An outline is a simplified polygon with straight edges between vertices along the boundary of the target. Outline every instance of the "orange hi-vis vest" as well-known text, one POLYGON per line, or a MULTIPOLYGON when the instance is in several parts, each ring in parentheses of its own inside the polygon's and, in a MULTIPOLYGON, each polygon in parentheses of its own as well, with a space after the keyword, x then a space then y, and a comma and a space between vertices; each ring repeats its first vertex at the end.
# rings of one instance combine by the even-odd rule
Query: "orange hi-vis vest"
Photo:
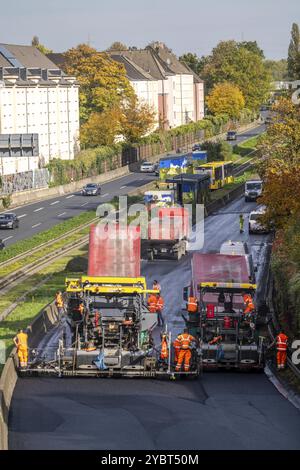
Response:
POLYGON ((16 335, 18 344, 18 349, 23 349, 23 350, 28 348, 28 335, 25 333, 19 333, 16 335))
POLYGON ((160 355, 161 359, 167 359, 168 357, 168 346, 167 341, 165 337, 163 337, 161 347, 161 353, 160 355))
POLYGON ((284 333, 280 333, 276 338, 276 345, 277 351, 286 351, 287 349, 288 338, 284 333))
POLYGON ((250 294, 244 294, 243 297, 244 303, 246 304, 250 302, 251 300, 252 302, 252 298, 250 294))
POLYGON ((156 306, 156 311, 162 311, 164 307, 164 301, 162 297, 160 297, 157 299, 156 306))
POLYGON ((198 305, 197 298, 195 297, 189 297, 188 302, 188 304, 187 308, 188 312, 192 313, 196 313, 198 309, 198 305))
POLYGON ((152 295, 149 296, 148 301, 148 307, 150 312, 152 313, 156 313, 157 304, 157 300, 158 300, 156 296, 152 294, 152 295))
POLYGON ((78 308, 79 311, 81 315, 84 313, 84 305, 81 303, 78 308))
POLYGON ((196 340, 195 339, 192 335, 191 335, 187 333, 182 333, 184 334, 179 335, 177 339, 179 340, 180 344, 180 348, 185 350, 190 349, 191 342, 196 340))

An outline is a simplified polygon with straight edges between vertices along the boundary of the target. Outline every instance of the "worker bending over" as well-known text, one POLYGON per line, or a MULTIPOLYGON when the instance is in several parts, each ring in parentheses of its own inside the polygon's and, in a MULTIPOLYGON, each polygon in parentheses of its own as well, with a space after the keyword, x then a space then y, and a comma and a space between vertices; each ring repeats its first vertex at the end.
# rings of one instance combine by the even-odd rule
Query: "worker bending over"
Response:
POLYGON ((188 333, 188 329, 186 328, 185 328, 183 333, 179 335, 178 334, 177 340, 178 340, 180 344, 180 348, 179 352, 178 359, 175 370, 178 372, 180 371, 183 363, 184 363, 184 372, 188 372, 190 368, 190 363, 192 355, 191 351, 192 345, 192 343, 196 342, 196 340, 193 336, 188 333))
POLYGON ((19 364, 21 368, 27 367, 28 361, 28 335, 21 329, 19 329, 17 334, 14 338, 13 341, 17 349, 17 353, 19 361, 19 364))

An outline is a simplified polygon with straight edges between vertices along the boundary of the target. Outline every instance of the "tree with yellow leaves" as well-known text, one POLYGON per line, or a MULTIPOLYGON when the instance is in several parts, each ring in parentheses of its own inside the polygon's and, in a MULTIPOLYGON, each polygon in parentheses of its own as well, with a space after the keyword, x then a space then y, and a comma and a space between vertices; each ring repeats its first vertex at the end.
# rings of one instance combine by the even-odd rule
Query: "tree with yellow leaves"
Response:
POLYGON ((257 168, 264 182, 264 189, 262 198, 259 200, 267 206, 266 219, 267 222, 272 222, 276 228, 285 228, 294 220, 300 217, 300 106, 293 104, 291 100, 286 98, 282 98, 272 107, 273 115, 273 123, 269 126, 266 134, 261 140, 258 146, 259 156, 257 160, 257 168))
POLYGON ((245 106, 245 100, 243 95, 239 88, 235 85, 229 82, 224 82, 214 86, 211 92, 207 98, 207 105, 211 113, 216 115, 221 114, 226 114, 232 119, 239 119, 241 112, 245 106))
POLYGON ((121 105, 122 101, 130 98, 135 93, 126 76, 126 71, 123 65, 111 59, 108 54, 100 52, 86 44, 81 44, 76 47, 69 50, 64 54, 65 60, 64 68, 65 72, 76 77, 80 85, 80 117, 82 122, 86 122, 91 114, 115 108, 121 105))

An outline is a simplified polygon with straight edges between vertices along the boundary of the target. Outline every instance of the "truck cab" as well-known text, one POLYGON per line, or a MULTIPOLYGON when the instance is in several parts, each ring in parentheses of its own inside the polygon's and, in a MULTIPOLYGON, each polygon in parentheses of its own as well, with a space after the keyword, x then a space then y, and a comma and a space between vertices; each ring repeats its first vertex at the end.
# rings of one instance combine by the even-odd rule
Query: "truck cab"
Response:
POLYGON ((253 201, 253 202, 257 200, 257 198, 261 196, 263 187, 263 184, 261 180, 250 180, 245 182, 245 202, 249 202, 253 201))

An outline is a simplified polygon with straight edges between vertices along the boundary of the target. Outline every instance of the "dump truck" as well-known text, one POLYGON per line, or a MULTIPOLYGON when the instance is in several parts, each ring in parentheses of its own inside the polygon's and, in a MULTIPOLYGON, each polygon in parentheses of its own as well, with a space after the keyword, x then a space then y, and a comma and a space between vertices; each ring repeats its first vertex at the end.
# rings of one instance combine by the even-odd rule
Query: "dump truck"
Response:
POLYGON ((142 240, 142 256, 152 262, 156 258, 166 258, 178 260, 187 253, 187 245, 189 226, 189 213, 187 209, 182 207, 171 206, 161 207, 152 205, 149 209, 151 212, 151 216, 148 228, 148 238, 142 240))
POLYGON ((199 374, 197 354, 194 350, 191 369, 188 373, 176 371, 173 359, 171 333, 166 330, 164 332, 168 347, 168 359, 161 360, 160 345, 154 345, 153 332, 157 324, 157 314, 150 311, 147 304, 147 294, 157 294, 156 290, 147 289, 146 280, 140 273, 140 231, 138 227, 127 227, 123 228, 116 224, 114 232, 108 233, 108 227, 92 226, 90 232, 88 264, 87 275, 65 279, 65 314, 58 322, 54 337, 55 349, 47 348, 30 351, 29 367, 25 370, 20 370, 20 375, 56 375, 62 377, 112 377, 116 376, 129 377, 174 377, 182 374, 195 376, 199 374))
POLYGON ((256 323, 257 315, 255 308, 247 314, 244 301, 246 295, 255 304, 256 284, 249 282, 249 269, 246 256, 234 256, 230 255, 194 253, 192 259, 192 280, 190 285, 184 288, 184 301, 188 302, 189 297, 197 297, 197 311, 191 313, 184 307, 183 317, 191 334, 198 337, 200 342, 200 348, 201 368, 206 369, 234 368, 241 370, 260 369, 264 368, 264 361, 265 343, 264 338, 259 336, 256 323))

